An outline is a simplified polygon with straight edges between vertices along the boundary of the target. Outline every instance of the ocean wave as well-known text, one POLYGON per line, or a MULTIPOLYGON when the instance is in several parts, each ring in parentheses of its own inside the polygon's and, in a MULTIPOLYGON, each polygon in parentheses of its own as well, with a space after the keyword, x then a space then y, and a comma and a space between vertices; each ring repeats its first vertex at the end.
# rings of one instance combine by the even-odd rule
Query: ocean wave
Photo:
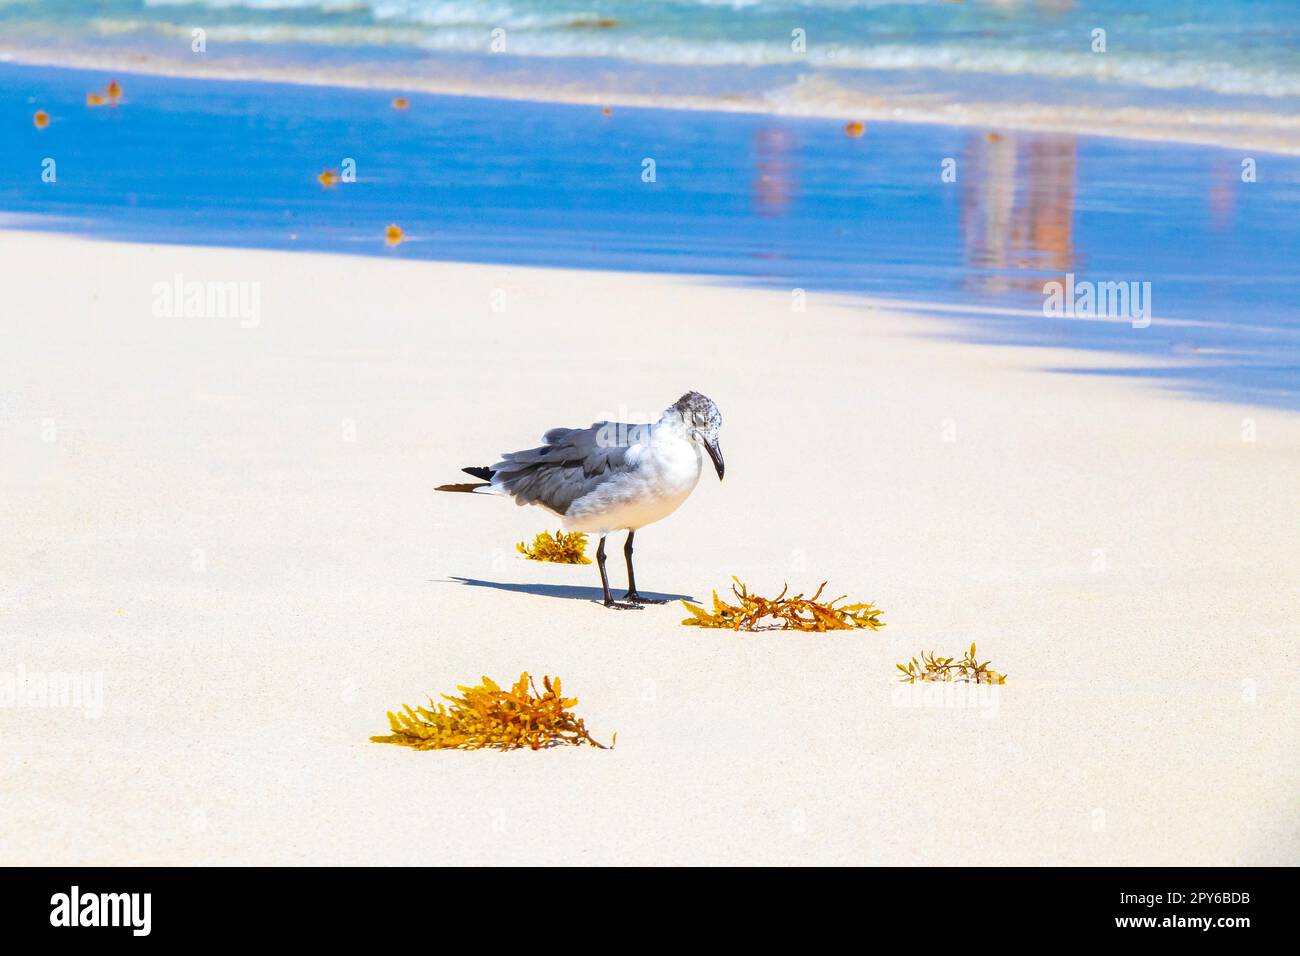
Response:
POLYGON ((293 10, 318 10, 324 12, 335 12, 351 10, 366 10, 373 6, 373 0, 143 0, 143 6, 153 8, 182 7, 202 7, 217 10, 243 9, 272 11, 293 10))
MULTIPOLYGON (((505 4, 480 3, 469 0, 142 0, 146 7, 170 7, 193 6, 221 9, 242 8, 252 10, 281 10, 285 9, 335 11, 342 9, 359 9, 384 10, 390 15, 404 11, 418 17, 441 8, 458 7, 483 9, 500 8, 505 4)), ((661 6, 668 7, 734 10, 762 10, 767 13, 810 11, 862 11, 889 7, 924 6, 936 0, 659 0, 661 6)), ((579 9, 594 16, 591 4, 578 1, 579 9)), ((550 7, 556 5, 548 0, 543 5, 550 7)))
MULTIPOLYGON (((595 58, 655 65, 751 68, 769 66, 802 66, 825 72, 851 70, 1079 80, 1105 85, 1154 90, 1202 90, 1216 94, 1276 97, 1300 96, 1300 70, 1211 60, 1200 61, 1145 54, 1066 52, 1058 50, 981 49, 967 44, 879 44, 864 46, 841 43, 814 44, 804 53, 793 52, 787 42, 749 39, 686 40, 679 37, 606 29, 578 29, 580 11, 540 15, 520 13, 506 4, 463 2, 423 5, 395 0, 375 0, 365 5, 378 21, 341 24, 276 22, 226 23, 207 27, 210 39, 234 43, 288 44, 299 43, 333 46, 387 46, 465 54, 489 54, 494 24, 505 24, 506 53, 512 56, 553 59, 595 58)), ((97 33, 118 35, 131 31, 188 37, 192 26, 149 20, 99 17, 90 22, 97 33)), ((284 5, 320 7, 322 0, 205 0, 211 5, 284 5)), ((170 4, 176 0, 147 0, 153 4, 170 4)))
POLYGON ((1086 12, 1071 6, 1049 17, 1043 4, 1007 0, 996 9, 932 0, 669 0, 651 4, 621 0, 87 0, 0 0, 0 57, 65 65, 102 61, 166 72, 237 76, 526 99, 765 112, 804 116, 904 120, 1141 137, 1300 152, 1300 23, 1282 0, 1257 0, 1249 22, 1208 4, 1189 15, 1186 0, 1154 0, 1138 13, 1124 0, 1095 0, 1086 12), (1111 53, 1088 53, 1089 25, 1098 9, 1110 13, 1111 53), (205 28, 211 56, 187 56, 193 27, 205 28), (791 49, 792 24, 807 25, 807 52, 791 49), (493 29, 506 29, 503 56, 492 52, 493 29))
POLYGON ((466 68, 466 62, 431 59, 379 66, 351 59, 323 71, 316 60, 287 61, 284 57, 240 57, 219 61, 156 52, 141 58, 132 45, 118 49, 102 46, 70 50, 66 45, 18 48, 0 38, 0 61, 77 67, 87 69, 295 83, 548 102, 776 114, 796 117, 922 123, 1164 141, 1300 155, 1300 113, 1236 108, 1212 109, 1176 104, 1152 104, 1115 107, 1079 100, 1070 102, 953 95, 916 90, 912 84, 854 86, 825 75, 804 75, 777 86, 740 92, 692 92, 692 84, 661 84, 663 72, 632 76, 620 71, 621 88, 611 88, 603 75, 562 70, 540 77, 533 71, 480 71, 466 68))

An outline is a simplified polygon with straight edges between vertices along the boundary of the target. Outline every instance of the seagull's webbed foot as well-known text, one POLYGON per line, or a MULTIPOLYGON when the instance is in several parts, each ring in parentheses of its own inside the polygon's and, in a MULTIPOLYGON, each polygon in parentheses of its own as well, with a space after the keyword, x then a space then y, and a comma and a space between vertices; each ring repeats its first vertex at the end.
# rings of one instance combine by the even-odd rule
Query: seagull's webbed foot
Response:
POLYGON ((630 590, 625 596, 625 600, 637 606, 648 604, 660 605, 667 603, 666 599, 649 598, 641 595, 634 590, 630 590))
POLYGON ((612 600, 604 602, 603 606, 607 608, 623 610, 630 609, 641 609, 642 605, 638 603, 625 603, 612 600))

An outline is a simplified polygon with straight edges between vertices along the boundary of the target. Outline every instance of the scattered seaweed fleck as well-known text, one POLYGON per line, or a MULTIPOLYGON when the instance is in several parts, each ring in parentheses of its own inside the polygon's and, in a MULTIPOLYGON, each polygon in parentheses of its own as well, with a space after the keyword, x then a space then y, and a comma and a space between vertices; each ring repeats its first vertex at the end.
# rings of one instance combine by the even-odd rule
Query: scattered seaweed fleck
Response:
POLYGON ((788 630, 823 632, 831 630, 878 629, 885 625, 880 619, 881 611, 872 604, 861 602, 835 606, 847 596, 841 596, 829 601, 821 601, 821 595, 826 586, 824 581, 812 596, 806 599, 802 593, 787 597, 788 585, 784 585, 780 594, 771 599, 750 593, 745 585, 733 576, 732 591, 739 603, 731 604, 721 600, 714 590, 712 613, 687 601, 681 601, 693 616, 681 621, 686 625, 747 631, 788 630))
POLYGON ((400 713, 388 712, 392 735, 370 737, 371 741, 411 747, 418 750, 452 749, 471 750, 488 748, 506 751, 525 747, 534 750, 564 745, 608 748, 591 737, 584 724, 571 710, 579 701, 562 696, 560 678, 543 677, 544 692, 540 693, 530 675, 526 671, 508 691, 484 676, 480 685, 472 687, 459 686, 460 697, 441 695, 450 705, 430 701, 428 708, 405 705, 400 713))
POLYGON ((531 546, 522 541, 516 544, 517 551, 530 560, 568 564, 590 564, 592 560, 585 555, 587 539, 585 534, 578 532, 566 533, 558 529, 554 536, 550 532, 544 531, 536 536, 531 546))
POLYGON ((959 661, 952 657, 940 658, 933 651, 928 654, 921 652, 919 661, 914 657, 906 664, 895 664, 902 673, 900 680, 907 683, 922 682, 958 682, 992 684, 1004 684, 1007 676, 990 669, 991 660, 980 664, 976 658, 976 645, 972 643, 964 658, 959 661))
POLYGON ((108 105, 116 106, 121 98, 123 91, 119 83, 115 80, 110 80, 102 92, 91 92, 86 94, 86 106, 91 107, 96 107, 108 105))

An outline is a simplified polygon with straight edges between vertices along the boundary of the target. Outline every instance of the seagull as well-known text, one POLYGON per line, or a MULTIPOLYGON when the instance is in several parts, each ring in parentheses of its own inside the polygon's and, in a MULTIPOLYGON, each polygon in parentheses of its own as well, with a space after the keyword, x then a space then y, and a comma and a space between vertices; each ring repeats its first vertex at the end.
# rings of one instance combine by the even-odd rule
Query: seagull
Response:
POLYGON ((461 470, 481 481, 437 486, 438 491, 498 494, 513 498, 517 505, 537 505, 560 517, 564 530, 600 535, 596 554, 605 607, 627 609, 665 602, 638 594, 633 569, 633 539, 636 531, 673 513, 693 491, 702 472, 703 456, 707 452, 721 482, 725 465, 718 441, 722 418, 714 401, 691 390, 664 411, 654 424, 597 422, 586 428, 552 428, 543 435, 543 446, 504 454, 502 460, 489 467, 466 467, 461 470), (623 603, 612 599, 605 566, 606 535, 626 529, 625 552, 629 588, 623 603))

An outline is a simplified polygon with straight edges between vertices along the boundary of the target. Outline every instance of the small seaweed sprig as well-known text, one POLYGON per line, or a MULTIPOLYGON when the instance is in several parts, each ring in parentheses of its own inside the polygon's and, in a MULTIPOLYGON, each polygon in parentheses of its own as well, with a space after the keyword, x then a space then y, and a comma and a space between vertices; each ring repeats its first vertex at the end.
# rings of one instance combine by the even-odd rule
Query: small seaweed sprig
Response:
POLYGON ((976 645, 972 643, 964 658, 959 661, 952 657, 940 658, 933 651, 929 653, 921 652, 919 661, 914 657, 906 664, 899 663, 895 666, 902 672, 901 681, 909 683, 919 682, 958 682, 992 684, 1005 684, 1006 676, 989 668, 991 661, 979 663, 976 658, 976 645))
POLYGON ((587 745, 608 749, 590 736, 581 720, 570 711, 578 702, 576 698, 562 698, 560 678, 543 677, 544 692, 540 693, 530 675, 526 671, 508 691, 503 689, 487 677, 481 677, 482 684, 472 687, 460 686, 461 697, 441 695, 450 705, 430 702, 427 708, 404 705, 401 712, 387 714, 393 734, 369 738, 374 742, 407 746, 418 750, 451 749, 472 750, 486 748, 508 750, 526 747, 535 750, 562 745, 587 745))
POLYGON ((590 564, 592 560, 585 555, 587 540, 585 534, 578 532, 566 533, 559 529, 554 535, 546 531, 538 534, 531 546, 521 541, 515 546, 519 552, 530 560, 570 564, 590 564))
POLYGON ((812 632, 869 628, 875 631, 885 625, 879 618, 881 611, 872 604, 862 602, 836 606, 845 596, 828 601, 819 600, 827 582, 822 583, 811 597, 805 598, 802 593, 787 597, 788 583, 775 598, 769 599, 749 592, 746 586, 733 575, 732 591, 739 603, 733 605, 721 600, 714 590, 712 612, 686 601, 681 601, 693 616, 681 621, 686 625, 749 631, 772 630, 792 630, 812 632))

